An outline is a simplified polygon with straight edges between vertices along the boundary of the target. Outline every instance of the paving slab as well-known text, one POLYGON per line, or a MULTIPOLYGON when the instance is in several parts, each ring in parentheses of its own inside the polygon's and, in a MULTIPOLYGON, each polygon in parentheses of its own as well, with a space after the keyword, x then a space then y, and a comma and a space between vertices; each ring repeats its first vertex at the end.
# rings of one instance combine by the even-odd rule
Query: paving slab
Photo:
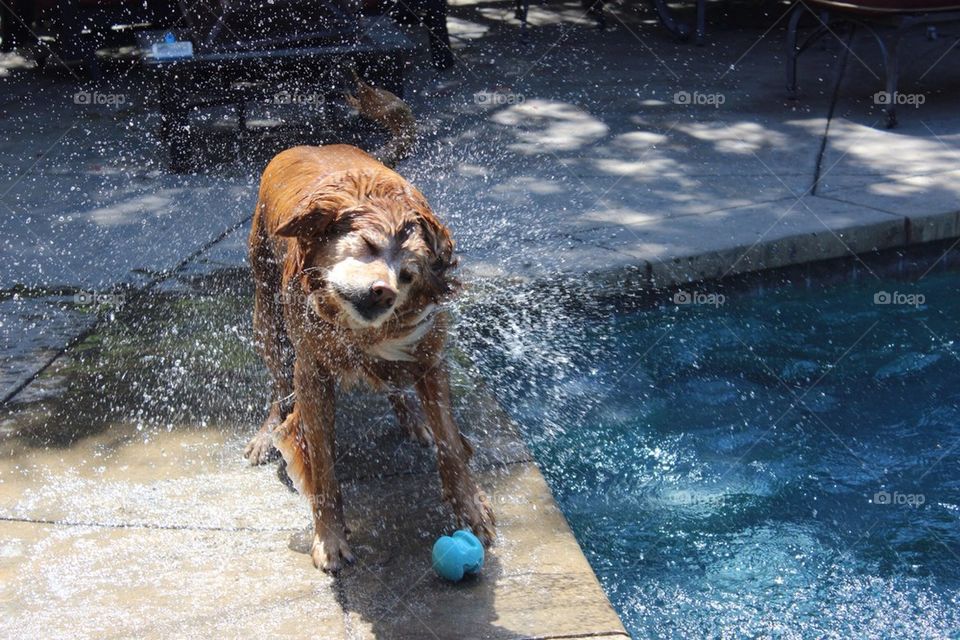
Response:
POLYGON ((84 638, 255 636, 302 637, 308 628, 311 637, 335 640, 346 637, 343 615, 337 600, 335 579, 306 569, 303 556, 289 552, 289 532, 230 531, 125 527, 82 526, 0 521, 0 635, 7 637, 84 638))
MULTIPOLYGON (((170 429, 149 429, 135 422, 115 421, 92 425, 96 408, 71 405, 75 418, 58 403, 48 401, 39 406, 4 421, 3 430, 16 433, 16 440, 8 440, 0 458, 0 511, 9 516, 26 520, 84 523, 93 522, 113 526, 201 527, 223 529, 281 530, 304 516, 301 500, 277 480, 274 467, 247 469, 240 454, 256 427, 238 415, 236 424, 202 426, 191 423, 169 424, 170 429), (45 443, 72 438, 70 445, 50 446, 45 443), (225 507, 211 512, 210 503, 221 504, 225 507)), ((435 452, 413 444, 400 434, 385 400, 376 396, 357 395, 343 399, 338 460, 343 469, 339 476, 346 483, 380 476, 432 474, 435 470, 435 452)), ((466 432, 477 448, 476 464, 483 468, 529 462, 531 458, 517 431, 485 390, 462 388, 457 400, 466 432)))
POLYGON ((6 194, 7 207, 0 210, 0 224, 6 230, 3 251, 6 260, 0 283, 3 290, 19 286, 38 288, 69 287, 106 292, 122 284, 142 285, 156 274, 172 269, 206 243, 217 239, 224 230, 249 217, 256 186, 246 181, 160 175, 136 180, 129 177, 88 173, 63 175, 43 175, 43 188, 21 181, 6 194), (73 192, 73 196, 65 203, 60 194, 73 192))
MULTIPOLYGON (((644 261, 640 283, 650 287, 667 287, 703 280, 713 280, 740 273, 869 252, 903 245, 905 232, 903 219, 888 213, 813 196, 793 198, 701 216, 686 216, 647 224, 613 227, 578 235, 582 240, 595 242, 644 261)), ((615 272, 607 275, 613 281, 618 277, 615 272)))
POLYGON ((311 525, 308 505, 277 478, 275 465, 252 468, 240 456, 260 417, 267 389, 264 371, 248 340, 250 291, 245 272, 227 271, 228 275, 195 272, 172 288, 138 300, 44 372, 27 393, 8 406, 0 422, 0 570, 1 634, 15 636, 40 632, 53 637, 260 635, 302 637, 305 628, 321 638, 403 637, 497 638, 626 636, 517 429, 461 354, 451 354, 457 419, 477 450, 472 463, 499 516, 499 536, 480 577, 454 587, 434 575, 429 552, 436 537, 455 528, 451 510, 441 502, 434 450, 412 443, 402 434, 383 398, 361 393, 345 394, 338 406, 338 469, 357 563, 334 580, 313 568, 309 555, 311 525))
MULTIPOLYGON (((928 199, 929 209, 917 211, 915 200, 877 194, 889 191, 890 181, 864 188, 822 193, 823 198, 864 206, 896 215, 902 217, 906 226, 905 244, 918 244, 952 238, 960 236, 960 202, 952 194, 938 194, 933 190, 928 199)), ((898 182, 894 189, 901 187, 915 187, 932 182, 924 177, 910 177, 898 182)))

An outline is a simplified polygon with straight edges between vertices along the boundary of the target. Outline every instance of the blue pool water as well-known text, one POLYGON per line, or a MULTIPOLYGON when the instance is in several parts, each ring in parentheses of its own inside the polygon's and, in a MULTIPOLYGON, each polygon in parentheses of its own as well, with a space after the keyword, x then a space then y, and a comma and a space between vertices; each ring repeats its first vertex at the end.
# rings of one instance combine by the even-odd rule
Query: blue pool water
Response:
POLYGON ((761 293, 730 295, 721 306, 663 304, 635 312, 598 311, 565 320, 549 310, 527 320, 536 328, 552 322, 553 341, 511 345, 525 327, 489 339, 499 347, 484 365, 500 372, 499 391, 521 424, 571 526, 623 621, 635 637, 960 637, 960 308, 960 275, 940 272, 914 283, 868 278, 856 285, 789 287, 761 293), (873 296, 882 291, 924 295, 923 304, 876 304, 873 296))

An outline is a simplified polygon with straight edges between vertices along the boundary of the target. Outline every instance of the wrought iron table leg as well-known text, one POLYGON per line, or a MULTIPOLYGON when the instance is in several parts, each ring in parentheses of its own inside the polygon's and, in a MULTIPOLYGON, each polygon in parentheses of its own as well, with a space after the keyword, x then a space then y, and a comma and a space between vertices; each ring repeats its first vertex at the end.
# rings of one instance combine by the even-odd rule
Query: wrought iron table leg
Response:
POLYGON ((237 124, 238 131, 242 133, 247 129, 247 112, 246 103, 243 96, 239 96, 236 104, 237 124))
POLYGON ((191 167, 191 138, 188 127, 188 112, 177 106, 165 105, 162 109, 163 117, 160 134, 162 139, 167 145, 169 153, 171 172, 180 173, 188 172, 191 167))
POLYGON ((797 65, 799 57, 805 50, 819 40, 825 35, 832 32, 829 27, 829 15, 825 12, 817 16, 820 24, 816 29, 805 37, 802 42, 799 42, 798 31, 799 23, 806 10, 802 4, 796 7, 788 22, 787 41, 787 65, 786 70, 788 99, 794 100, 798 97, 797 74, 797 65))
POLYGON ((805 10, 803 5, 798 4, 794 9, 789 19, 787 31, 787 66, 786 70, 787 80, 787 88, 788 98, 792 100, 797 99, 797 62, 800 52, 797 46, 799 21, 802 17, 805 10))
POLYGON ((697 0, 696 11, 696 28, 695 43, 698 45, 702 45, 704 41, 706 27, 705 22, 705 6, 706 0, 697 0))
POLYGON ((528 28, 528 16, 530 0, 516 0, 515 9, 515 17, 521 21, 520 41, 524 44, 528 43, 529 39, 528 28))
MULTIPOLYGON (((930 37, 929 29, 939 23, 960 21, 960 11, 939 11, 935 12, 910 13, 893 16, 894 32, 889 40, 876 30, 870 21, 847 15, 841 15, 840 22, 864 28, 876 41, 880 51, 886 74, 885 91, 883 96, 888 129, 898 125, 897 112, 899 83, 900 55, 904 36, 912 28, 918 26, 926 26, 930 37)), ((788 25, 787 78, 788 92, 795 96, 796 88, 796 59, 810 44, 827 31, 828 14, 824 12, 821 16, 821 27, 807 38, 802 44, 797 45, 797 27, 802 6, 798 6, 791 17, 788 25)))
MULTIPOLYGON (((884 111, 887 117, 886 128, 893 128, 897 125, 896 109, 899 69, 899 50, 901 38, 909 25, 910 21, 899 20, 894 34, 890 42, 870 24, 858 21, 853 23, 866 29, 868 33, 872 35, 878 46, 886 75, 885 93, 883 95, 884 101, 884 111)), ((875 94, 874 98, 875 102, 879 94, 875 94)))
POLYGON ((886 111, 887 119, 887 128, 893 128, 897 126, 897 120, 896 111, 899 71, 899 57, 900 47, 904 30, 903 24, 898 26, 886 57, 886 97, 888 102, 886 111))

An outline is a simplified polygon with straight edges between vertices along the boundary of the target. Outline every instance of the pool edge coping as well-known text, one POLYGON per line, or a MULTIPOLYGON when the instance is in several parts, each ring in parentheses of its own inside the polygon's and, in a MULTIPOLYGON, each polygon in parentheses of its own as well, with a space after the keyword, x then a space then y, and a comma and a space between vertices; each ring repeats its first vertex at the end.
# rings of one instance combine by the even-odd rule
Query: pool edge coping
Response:
POLYGON ((960 245, 960 206, 955 210, 928 215, 906 216, 825 196, 817 196, 844 205, 860 207, 888 217, 865 223, 829 226, 824 220, 820 232, 802 232, 769 239, 764 238, 749 244, 732 242, 727 247, 670 256, 664 259, 597 247, 597 251, 608 251, 619 254, 620 262, 613 266, 596 268, 594 264, 585 264, 583 268, 547 270, 530 270, 513 274, 466 267, 464 272, 477 281, 515 282, 526 286, 559 277, 575 277, 600 290, 626 286, 631 290, 664 291, 687 285, 692 286, 718 282, 748 274, 774 273, 784 269, 848 258, 852 259, 898 249, 906 250, 951 240, 958 240, 950 249, 960 245))

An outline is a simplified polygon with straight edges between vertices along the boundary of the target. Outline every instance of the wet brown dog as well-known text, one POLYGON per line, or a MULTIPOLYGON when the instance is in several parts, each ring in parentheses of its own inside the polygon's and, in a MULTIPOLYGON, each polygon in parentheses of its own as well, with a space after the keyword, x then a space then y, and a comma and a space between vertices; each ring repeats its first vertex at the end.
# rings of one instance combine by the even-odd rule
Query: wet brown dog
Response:
POLYGON ((335 474, 334 408, 336 390, 361 380, 388 394, 400 424, 417 440, 436 443, 444 499, 449 501, 459 521, 469 526, 488 545, 495 535, 494 513, 472 476, 467 464, 473 450, 460 434, 452 415, 448 374, 443 353, 449 320, 438 304, 455 289, 453 243, 447 230, 432 212, 424 196, 397 173, 355 146, 333 145, 321 147, 296 147, 276 155, 263 173, 249 244, 256 289, 254 319, 256 340, 273 379, 273 403, 262 428, 247 447, 246 455, 254 465, 267 459, 272 445, 281 451, 294 486, 311 503, 315 534, 311 553, 315 566, 331 572, 353 559, 346 540, 341 495, 335 474), (428 430, 417 417, 425 416, 428 430))

